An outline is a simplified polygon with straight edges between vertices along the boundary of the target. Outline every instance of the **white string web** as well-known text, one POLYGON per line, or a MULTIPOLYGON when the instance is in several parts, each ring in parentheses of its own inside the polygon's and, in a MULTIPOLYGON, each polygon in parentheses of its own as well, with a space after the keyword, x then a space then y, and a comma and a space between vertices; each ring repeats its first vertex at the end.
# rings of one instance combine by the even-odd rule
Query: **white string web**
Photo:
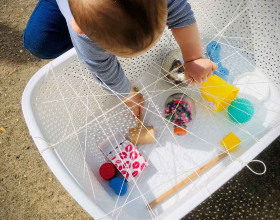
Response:
MULTIPOLYGON (((207 47, 208 43, 214 40, 221 44, 221 62, 230 72, 229 82, 232 83, 236 76, 245 72, 252 72, 258 69, 267 77, 266 81, 257 82, 252 84, 267 84, 270 89, 270 96, 260 105, 255 106, 255 112, 251 121, 245 124, 233 123, 228 117, 228 110, 216 113, 207 105, 202 97, 198 86, 181 87, 169 81, 162 73, 161 63, 166 53, 178 47, 170 32, 166 31, 160 42, 150 51, 139 57, 131 59, 120 59, 122 66, 132 83, 139 88, 145 99, 144 116, 144 125, 154 125, 156 136, 155 144, 138 146, 138 149, 149 163, 148 168, 130 182, 127 194, 123 196, 115 195, 106 181, 101 179, 98 172, 100 166, 106 161, 99 148, 100 144, 118 131, 127 137, 129 128, 136 127, 136 119, 132 117, 132 113, 121 100, 116 97, 113 91, 109 93, 105 92, 75 55, 62 65, 55 65, 51 63, 43 81, 34 100, 35 115, 45 137, 32 137, 43 139, 54 150, 73 178, 95 203, 100 206, 104 213, 99 219, 110 217, 114 219, 155 219, 174 208, 179 203, 186 200, 191 200, 199 192, 204 191, 209 195, 216 189, 211 182, 224 170, 233 164, 241 168, 249 163, 242 154, 253 149, 267 133, 279 125, 280 121, 279 80, 279 40, 273 34, 277 33, 277 29, 268 28, 263 17, 263 8, 270 9, 271 20, 279 29, 279 19, 275 19, 279 13, 279 5, 277 1, 266 2, 261 10, 258 5, 260 1, 221 1, 215 0, 211 1, 213 7, 208 8, 209 0, 191 1, 201 32, 203 48, 207 47), (195 118, 187 128, 188 136, 178 138, 173 135, 173 128, 174 124, 165 118, 163 113, 164 103, 167 97, 176 92, 187 94, 195 101, 196 109, 195 118), (226 151, 228 155, 225 159, 203 175, 197 174, 197 178, 177 194, 152 210, 146 208, 152 200, 156 198, 213 158, 226 151), (220 142, 232 130, 242 141, 238 150, 231 153, 221 147, 220 142)), ((231 101, 225 99, 221 101, 227 104, 231 101)), ((41 150, 43 154, 49 148, 41 150)))

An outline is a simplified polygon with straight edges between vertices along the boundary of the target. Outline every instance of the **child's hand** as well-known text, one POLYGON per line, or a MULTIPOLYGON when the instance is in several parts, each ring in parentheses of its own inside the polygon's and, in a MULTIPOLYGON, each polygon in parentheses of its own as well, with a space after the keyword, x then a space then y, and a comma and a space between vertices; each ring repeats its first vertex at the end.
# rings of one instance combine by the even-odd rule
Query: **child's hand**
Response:
POLYGON ((144 103, 143 95, 141 93, 137 92, 133 89, 132 89, 130 93, 127 97, 123 98, 122 100, 133 112, 136 117, 140 115, 140 111, 141 112, 143 111, 144 103))
POLYGON ((208 59, 201 58, 193 61, 185 62, 184 67, 185 65, 185 70, 186 80, 192 84, 199 84, 207 80, 207 78, 211 76, 213 71, 217 70, 218 69, 218 65, 210 60, 208 59))
POLYGON ((179 28, 172 29, 173 34, 180 47, 183 56, 184 62, 185 72, 186 78, 190 83, 194 84, 198 84, 207 79, 211 75, 213 71, 217 70, 218 66, 209 59, 200 58, 203 56, 203 52, 200 39, 198 28, 196 23, 191 25, 179 28))

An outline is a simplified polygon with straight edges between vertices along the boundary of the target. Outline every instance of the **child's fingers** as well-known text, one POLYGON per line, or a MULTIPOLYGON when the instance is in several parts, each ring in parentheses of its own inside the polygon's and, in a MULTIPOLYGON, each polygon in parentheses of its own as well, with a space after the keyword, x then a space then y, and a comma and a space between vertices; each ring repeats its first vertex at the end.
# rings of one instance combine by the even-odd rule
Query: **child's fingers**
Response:
POLYGON ((218 65, 216 63, 212 62, 212 71, 216 71, 218 69, 218 65))
POLYGON ((207 80, 207 76, 203 76, 202 78, 202 82, 208 81, 207 80))
POLYGON ((210 71, 207 75, 207 78, 211 77, 213 74, 212 70, 211 73, 210 71))
POLYGON ((138 117, 140 115, 140 111, 139 106, 135 105, 137 106, 134 106, 130 109, 132 110, 135 117, 138 117))
POLYGON ((143 112, 144 106, 144 100, 140 103, 139 107, 139 111, 140 113, 143 112))
POLYGON ((192 82, 191 80, 190 84, 195 85, 199 84, 200 83, 196 80, 192 79, 192 82))
POLYGON ((138 117, 140 114, 140 110, 138 106, 137 106, 134 111, 134 114, 138 117))
POLYGON ((202 82, 202 78, 196 78, 198 79, 194 79, 191 84, 196 85, 201 83, 202 82))
POLYGON ((185 74, 187 83, 190 84, 194 85, 197 84, 196 80, 187 73, 185 74))
POLYGON ((185 73, 185 75, 187 83, 191 83, 192 81, 192 79, 188 73, 185 73))
POLYGON ((140 99, 138 103, 139 103, 141 108, 145 107, 144 106, 145 101, 142 94, 141 93, 139 99, 140 97, 140 99))
POLYGON ((143 113, 144 104, 145 102, 142 94, 140 92, 138 96, 139 100, 138 98, 136 109, 137 107, 137 116, 139 116, 142 111, 143 113))
POLYGON ((140 105, 138 109, 139 113, 138 115, 141 115, 139 114, 143 112, 143 107, 141 106, 140 105))

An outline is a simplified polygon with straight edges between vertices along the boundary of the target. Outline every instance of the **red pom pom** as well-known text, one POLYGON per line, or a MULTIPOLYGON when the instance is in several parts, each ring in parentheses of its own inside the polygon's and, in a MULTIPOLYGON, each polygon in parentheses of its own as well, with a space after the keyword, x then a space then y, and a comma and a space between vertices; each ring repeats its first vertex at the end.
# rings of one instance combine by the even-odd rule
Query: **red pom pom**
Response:
POLYGON ((105 163, 100 167, 99 171, 100 175, 103 179, 108 180, 112 179, 116 174, 116 169, 114 165, 110 163, 105 163))

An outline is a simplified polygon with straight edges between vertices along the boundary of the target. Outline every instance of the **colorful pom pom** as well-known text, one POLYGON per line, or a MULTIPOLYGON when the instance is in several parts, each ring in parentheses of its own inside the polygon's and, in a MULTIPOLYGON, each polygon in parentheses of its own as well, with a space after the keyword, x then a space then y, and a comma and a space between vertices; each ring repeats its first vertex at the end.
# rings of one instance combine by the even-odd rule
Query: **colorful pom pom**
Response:
POLYGON ((171 99, 167 104, 165 108, 165 117, 169 120, 175 124, 179 126, 186 126, 192 119, 192 109, 191 104, 183 100, 175 99, 171 99))

